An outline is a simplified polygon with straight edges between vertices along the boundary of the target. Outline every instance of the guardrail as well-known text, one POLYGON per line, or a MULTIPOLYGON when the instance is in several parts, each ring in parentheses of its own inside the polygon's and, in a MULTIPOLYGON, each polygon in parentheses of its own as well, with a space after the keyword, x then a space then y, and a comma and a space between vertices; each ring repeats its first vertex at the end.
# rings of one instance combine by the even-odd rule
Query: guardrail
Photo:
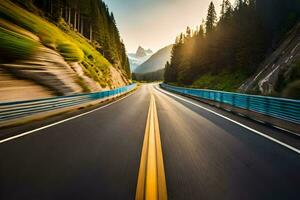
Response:
POLYGON ((211 90, 195 89, 179 87, 171 86, 163 83, 159 85, 164 89, 182 94, 213 101, 221 103, 230 105, 234 107, 240 108, 256 112, 261 114, 288 121, 293 123, 300 124, 300 100, 294 100, 281 98, 267 97, 265 96, 251 95, 236 93, 217 91, 211 90))
POLYGON ((52 111, 60 109, 79 105, 111 97, 117 96, 123 94, 132 90, 136 87, 136 84, 132 84, 127 86, 126 86, 112 90, 85 94, 80 94, 65 96, 44 99, 30 100, 26 101, 8 102, 0 103, 0 123, 5 121, 12 120, 29 116, 49 111, 52 111))

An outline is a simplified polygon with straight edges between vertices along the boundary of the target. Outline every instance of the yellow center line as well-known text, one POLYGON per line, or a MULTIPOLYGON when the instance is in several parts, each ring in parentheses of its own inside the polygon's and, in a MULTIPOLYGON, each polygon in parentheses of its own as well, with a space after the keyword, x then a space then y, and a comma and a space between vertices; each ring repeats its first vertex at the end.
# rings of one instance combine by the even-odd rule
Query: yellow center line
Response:
POLYGON ((156 105, 154 97, 152 93, 150 103, 147 120, 144 139, 141 158, 136 194, 136 200, 167 200, 167 190, 166 185, 164 168, 162 150, 159 128, 158 118, 157 113, 156 105))

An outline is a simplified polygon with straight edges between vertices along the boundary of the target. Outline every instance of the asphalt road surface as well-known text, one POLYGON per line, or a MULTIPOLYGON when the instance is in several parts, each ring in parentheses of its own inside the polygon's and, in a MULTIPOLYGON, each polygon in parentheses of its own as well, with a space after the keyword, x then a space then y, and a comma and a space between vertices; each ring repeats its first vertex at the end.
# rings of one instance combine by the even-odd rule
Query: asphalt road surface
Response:
POLYGON ((91 199, 118 200, 135 199, 144 137, 151 95, 152 93, 155 98, 161 142, 168 199, 181 200, 197 200, 203 199, 212 200, 281 199, 296 200, 300 198, 300 167, 299 138, 290 138, 281 132, 213 108, 185 97, 168 93, 151 84, 143 86, 131 95, 119 101, 90 113, 31 133, 23 136, 0 143, 0 200, 64 200, 69 199, 76 200, 91 199), (239 122, 235 123, 205 109, 203 107, 225 116, 239 122), (265 137, 250 129, 237 124, 243 124, 267 136, 265 137))

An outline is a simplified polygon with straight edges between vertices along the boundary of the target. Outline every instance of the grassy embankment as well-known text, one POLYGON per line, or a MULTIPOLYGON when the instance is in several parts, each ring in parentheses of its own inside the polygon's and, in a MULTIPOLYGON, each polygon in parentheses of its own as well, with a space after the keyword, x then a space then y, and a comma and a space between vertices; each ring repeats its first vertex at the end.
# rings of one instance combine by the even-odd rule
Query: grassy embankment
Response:
MULTIPOLYGON (((175 86, 186 87, 196 88, 203 89, 207 89, 224 91, 233 92, 237 92, 238 88, 242 85, 247 78, 249 78, 249 75, 240 71, 235 72, 224 72, 215 75, 211 74, 205 74, 201 76, 190 86, 181 85, 177 83, 168 83, 175 86)), ((272 96, 289 98, 298 99, 300 98, 300 80, 299 82, 300 76, 300 60, 291 65, 290 72, 284 71, 279 74, 279 80, 275 87, 276 93, 272 94, 272 96)))
POLYGON ((210 89, 214 90, 218 90, 232 92, 237 91, 237 90, 241 85, 248 77, 249 76, 241 71, 236 71, 234 72, 224 72, 217 74, 205 74, 199 77, 192 85, 193 88, 210 89))
POLYGON ((192 85, 184 85, 172 82, 171 85, 182 87, 186 87, 200 89, 204 89, 217 90, 231 92, 236 92, 241 85, 248 77, 248 75, 247 75, 242 72, 223 72, 219 74, 205 74, 201 76, 196 80, 194 81, 192 85))
POLYGON ((176 83, 170 83, 170 84, 175 86, 186 87, 204 89, 217 90, 231 92, 236 92, 238 89, 242 84, 249 76, 241 71, 238 71, 234 72, 224 72, 217 74, 205 74, 201 76, 196 80, 194 81, 192 85, 188 86, 176 83))
POLYGON ((37 51, 39 46, 43 45, 56 51, 61 55, 62 55, 67 62, 79 62, 83 64, 85 73, 104 87, 110 84, 110 64, 85 38, 73 31, 62 21, 57 26, 49 22, 41 17, 29 12, 7 0, 1 0, 0 3, 0 62, 7 62, 7 60, 25 59, 28 58, 37 51))

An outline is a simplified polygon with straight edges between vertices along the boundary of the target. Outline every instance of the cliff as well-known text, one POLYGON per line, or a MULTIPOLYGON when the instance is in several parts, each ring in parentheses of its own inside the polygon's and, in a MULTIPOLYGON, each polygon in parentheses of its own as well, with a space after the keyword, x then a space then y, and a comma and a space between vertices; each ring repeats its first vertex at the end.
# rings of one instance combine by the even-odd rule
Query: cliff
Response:
POLYGON ((298 81, 300 80, 300 21, 285 37, 281 42, 277 49, 269 56, 265 60, 262 64, 258 71, 243 84, 240 88, 241 92, 253 93, 267 95, 272 95, 292 98, 299 98, 300 85, 298 81))

